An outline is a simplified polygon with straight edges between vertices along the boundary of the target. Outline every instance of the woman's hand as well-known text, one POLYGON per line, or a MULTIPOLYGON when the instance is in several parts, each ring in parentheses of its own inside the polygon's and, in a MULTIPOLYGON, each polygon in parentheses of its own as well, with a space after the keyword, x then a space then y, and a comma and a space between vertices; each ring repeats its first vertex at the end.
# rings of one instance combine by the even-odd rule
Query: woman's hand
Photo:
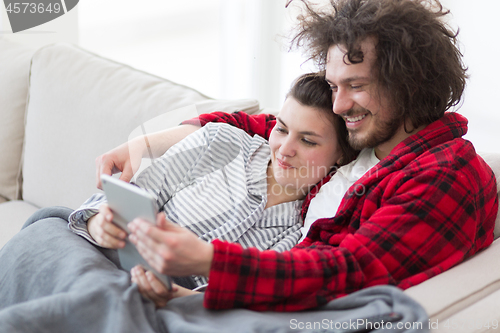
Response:
POLYGON ((175 298, 191 295, 198 293, 183 287, 173 284, 170 292, 163 283, 159 280, 156 277, 151 271, 145 271, 141 266, 137 266, 131 269, 132 282, 137 284, 140 293, 145 297, 153 301, 157 308, 160 308, 166 306, 167 302, 175 298))
POLYGON ((99 213, 88 220, 87 225, 88 230, 93 239, 102 247, 114 249, 125 247, 125 240, 127 236, 126 232, 114 224, 112 223, 113 215, 107 204, 102 204, 99 208, 99 213))
POLYGON ((181 227, 166 220, 164 213, 159 213, 157 216, 156 226, 144 220, 136 219, 127 225, 131 232, 129 239, 136 247, 144 259, 155 269, 165 275, 180 276, 197 275, 208 276, 213 258, 213 245, 201 240, 193 233, 187 229, 181 227))

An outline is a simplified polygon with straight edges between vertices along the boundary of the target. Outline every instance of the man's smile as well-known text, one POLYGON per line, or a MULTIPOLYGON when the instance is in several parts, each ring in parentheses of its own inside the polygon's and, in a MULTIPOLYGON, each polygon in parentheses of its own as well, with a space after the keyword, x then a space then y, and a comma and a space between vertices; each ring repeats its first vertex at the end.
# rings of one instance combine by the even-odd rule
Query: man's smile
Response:
POLYGON ((368 115, 366 114, 362 114, 364 115, 360 115, 355 117, 344 117, 345 121, 351 123, 355 123, 362 120, 363 119, 368 115))

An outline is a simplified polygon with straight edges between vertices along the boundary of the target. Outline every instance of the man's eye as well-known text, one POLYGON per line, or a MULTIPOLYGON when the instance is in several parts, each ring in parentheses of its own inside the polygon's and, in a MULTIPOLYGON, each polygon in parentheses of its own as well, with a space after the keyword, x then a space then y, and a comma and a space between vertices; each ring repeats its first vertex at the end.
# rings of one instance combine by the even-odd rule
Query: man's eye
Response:
POLYGON ((330 90, 336 92, 338 88, 337 86, 330 86, 330 90))

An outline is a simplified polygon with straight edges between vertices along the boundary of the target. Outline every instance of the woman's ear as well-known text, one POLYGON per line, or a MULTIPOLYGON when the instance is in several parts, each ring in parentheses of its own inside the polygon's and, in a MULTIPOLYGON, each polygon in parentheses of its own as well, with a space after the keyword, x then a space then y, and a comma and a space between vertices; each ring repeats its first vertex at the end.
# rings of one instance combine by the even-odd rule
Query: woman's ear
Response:
POLYGON ((342 154, 337 161, 336 162, 336 163, 338 166, 342 166, 344 162, 344 157, 342 154))

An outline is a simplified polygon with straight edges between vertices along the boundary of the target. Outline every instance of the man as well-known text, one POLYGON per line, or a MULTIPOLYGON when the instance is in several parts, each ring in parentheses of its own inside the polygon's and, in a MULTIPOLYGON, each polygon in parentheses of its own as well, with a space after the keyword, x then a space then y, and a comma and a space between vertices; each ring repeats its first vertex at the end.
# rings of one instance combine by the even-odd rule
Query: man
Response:
MULTIPOLYGON (((458 114, 445 112, 459 103, 464 89, 466 76, 456 44, 456 36, 439 19, 447 14, 436 0, 339 0, 332 2, 332 12, 316 12, 310 7, 301 20, 301 29, 294 42, 303 45, 326 73, 325 77, 332 89, 333 111, 345 119, 350 144, 361 151, 355 161, 338 169, 336 174, 323 180, 318 191, 312 192, 304 206, 309 207, 304 226, 312 225, 306 239, 290 251, 281 253, 243 249, 234 244, 215 241, 211 244, 199 244, 188 234, 159 217, 159 227, 152 227, 138 220, 131 224, 132 240, 152 266, 168 274, 203 274, 209 277, 209 285, 205 294, 205 306, 212 308, 248 307, 253 309, 286 311, 312 308, 362 288, 383 284, 392 284, 404 289, 426 280, 463 261, 492 242, 494 222, 498 209, 495 179, 491 170, 475 152, 471 143, 461 138, 467 131, 467 120, 458 114)), ((237 125, 251 133, 267 136, 274 123, 274 117, 216 113, 200 116, 199 122, 222 121, 237 125)), ((99 168, 106 173, 125 161, 125 145, 98 160, 99 168)))

